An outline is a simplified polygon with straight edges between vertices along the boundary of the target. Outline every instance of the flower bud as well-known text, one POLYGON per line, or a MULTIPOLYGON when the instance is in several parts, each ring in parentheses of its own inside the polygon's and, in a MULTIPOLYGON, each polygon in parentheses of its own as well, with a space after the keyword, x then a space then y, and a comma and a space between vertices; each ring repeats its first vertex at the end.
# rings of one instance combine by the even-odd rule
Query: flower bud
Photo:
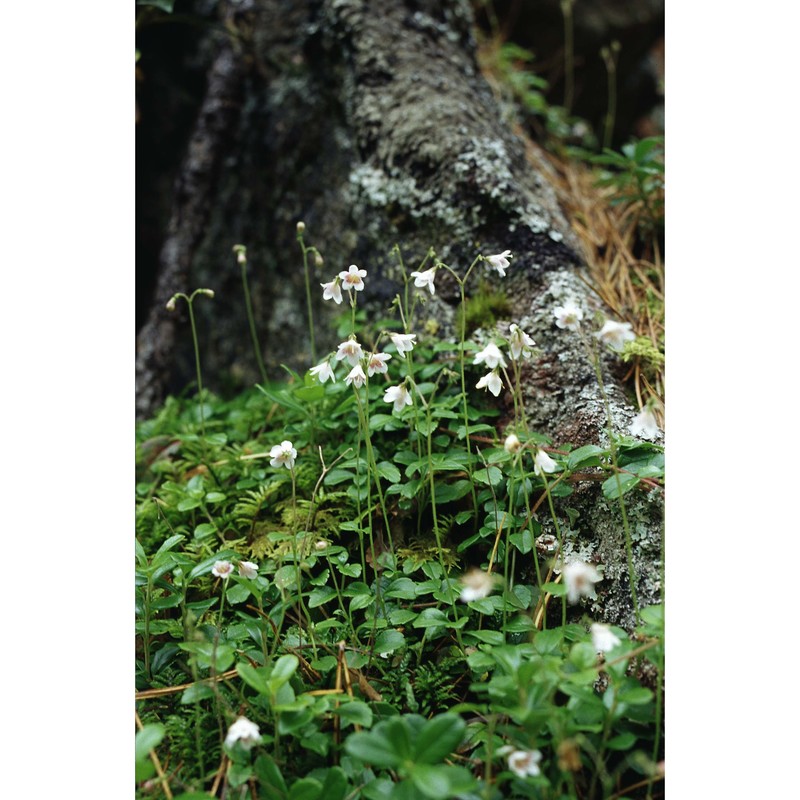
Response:
POLYGON ((201 289, 200 288, 199 293, 203 294, 211 298, 213 298, 215 295, 214 291, 210 289, 201 289))
POLYGON ((175 310, 176 306, 176 294, 169 299, 169 300, 166 305, 166 309, 171 312, 175 310))
POLYGON ((246 264, 247 260, 246 249, 245 245, 237 244, 232 247, 234 253, 236 254, 238 264, 246 264))
POLYGON ((504 449, 509 453, 513 455, 518 452, 521 446, 521 442, 517 436, 512 433, 506 439, 504 443, 504 449))
POLYGON ((296 228, 297 232, 298 235, 302 235, 304 232, 306 227, 304 222, 302 221, 298 221, 296 228))
POLYGON ((319 268, 323 266, 324 262, 323 258, 319 252, 315 252, 314 261, 316 267, 319 268))

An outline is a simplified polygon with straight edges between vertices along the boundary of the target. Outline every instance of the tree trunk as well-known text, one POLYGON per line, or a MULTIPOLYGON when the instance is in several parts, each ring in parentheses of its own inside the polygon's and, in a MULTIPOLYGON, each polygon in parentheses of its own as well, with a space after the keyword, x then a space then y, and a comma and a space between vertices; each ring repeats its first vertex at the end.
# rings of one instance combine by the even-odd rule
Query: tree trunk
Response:
MULTIPOLYGON (((576 335, 556 328, 552 308, 571 298, 580 304, 589 318, 603 307, 584 282, 576 241, 556 201, 545 162, 533 144, 519 139, 477 67, 470 5, 464 0, 248 0, 221 4, 229 34, 215 34, 218 53, 210 72, 205 98, 175 195, 169 231, 161 255, 161 275, 150 315, 137 340, 137 413, 151 414, 169 393, 180 389, 194 376, 191 334, 163 309, 172 293, 208 286, 217 296, 197 305, 205 384, 214 391, 236 390, 259 380, 244 308, 240 269, 231 248, 238 242, 247 245, 251 295, 268 372, 278 378, 280 362, 304 370, 311 366, 301 254, 295 238, 296 222, 306 222, 308 243, 318 247, 326 260, 313 282, 318 353, 326 353, 337 342, 318 285, 352 263, 367 270, 374 307, 384 310, 397 292, 397 267, 391 249, 398 243, 407 265, 418 264, 431 245, 442 260, 463 273, 476 255, 512 250, 512 264, 504 280, 483 270, 486 281, 501 282, 513 305, 509 318, 533 336, 544 355, 524 369, 525 399, 530 427, 559 443, 592 444, 605 440, 606 411, 592 367, 576 335)), ((606 565, 596 615, 630 628, 632 621, 627 562, 618 509, 604 500, 597 484, 586 483, 557 507, 562 515, 568 505, 579 513, 571 524, 575 551, 606 565)), ((627 495, 640 606, 659 601, 662 513, 660 496, 627 495)), ((457 285, 441 271, 425 313, 450 332, 458 297, 457 285)), ((634 415, 610 360, 604 360, 604 379, 615 427, 623 432, 634 415)))

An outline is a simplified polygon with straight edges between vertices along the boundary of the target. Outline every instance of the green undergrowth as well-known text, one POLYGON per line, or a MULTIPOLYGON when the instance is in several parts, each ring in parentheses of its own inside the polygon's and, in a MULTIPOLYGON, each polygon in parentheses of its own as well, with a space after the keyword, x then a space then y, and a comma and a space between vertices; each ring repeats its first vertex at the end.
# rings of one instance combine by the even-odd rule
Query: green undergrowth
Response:
POLYGON ((319 380, 345 362, 331 354, 317 368, 223 401, 204 389, 196 397, 170 398, 156 416, 137 426, 136 557, 137 796, 268 798, 323 800, 402 798, 635 798, 658 795, 663 748, 660 686, 663 661, 662 606, 638 607, 635 630, 597 625, 603 566, 568 559, 569 497, 584 481, 602 485, 601 501, 617 508, 629 492, 659 490, 663 479, 663 448, 635 436, 615 435, 610 446, 555 444, 529 429, 519 402, 502 417, 496 400, 472 388, 486 368, 518 398, 520 362, 538 355, 517 333, 491 335, 511 363, 467 340, 464 318, 460 342, 419 336, 405 353, 395 336, 414 329, 415 310, 442 264, 431 254, 431 272, 396 300, 400 316, 373 326, 357 323, 355 291, 342 323, 368 355, 383 352, 385 369, 361 379, 319 380), (558 536, 543 534, 544 519, 554 523, 558 536))

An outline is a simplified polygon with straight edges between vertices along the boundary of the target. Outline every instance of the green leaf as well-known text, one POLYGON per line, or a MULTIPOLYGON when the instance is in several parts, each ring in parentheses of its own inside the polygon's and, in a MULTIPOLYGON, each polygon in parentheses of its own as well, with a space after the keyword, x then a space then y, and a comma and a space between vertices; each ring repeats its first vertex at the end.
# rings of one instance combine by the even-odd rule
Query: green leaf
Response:
POLYGON ((204 683, 197 683, 190 686, 182 693, 180 702, 184 705, 193 704, 202 700, 210 698, 214 696, 214 692, 208 684, 204 683))
POLYGON ((402 647, 405 643, 405 637, 401 632, 393 629, 388 629, 379 633, 375 640, 374 647, 374 652, 381 654, 384 653, 390 653, 402 647))
POLYGON ((398 483, 401 479, 401 474, 398 468, 393 464, 387 461, 382 461, 377 464, 377 469, 379 474, 391 483, 398 483))
POLYGON ((283 685, 288 681, 297 669, 299 665, 299 659, 293 654, 287 654, 280 657, 275 663, 269 678, 268 682, 271 693, 275 693, 283 685))
POLYGON ((572 471, 582 467, 596 466, 602 463, 600 456, 606 454, 606 450, 596 445, 589 444, 578 448, 570 453, 568 458, 567 465, 568 469, 572 471))
POLYGON ((347 781, 346 774, 342 768, 338 766, 333 766, 328 770, 322 790, 321 797, 325 800, 343 800, 347 790, 347 781))
POLYGON ((490 630, 470 630, 463 633, 464 637, 470 637, 482 642, 495 646, 503 645, 506 642, 502 631, 490 630))
POLYGON ((446 773, 441 768, 424 764, 415 764, 411 771, 410 777, 417 789, 426 797, 436 800, 451 796, 451 791, 450 782, 446 773))
POLYGON ((356 474, 347 469, 334 468, 327 473, 324 481, 324 485, 333 486, 348 481, 352 481, 356 474))
POLYGON ((353 700, 331 710, 332 713, 341 717, 341 719, 347 723, 360 725, 364 727, 371 727, 373 720, 373 712, 365 702, 357 700, 353 700))
POLYGON ((364 593, 360 594, 353 597, 349 605, 349 611, 351 615, 354 611, 366 608, 374 603, 374 597, 369 591, 364 593))
POLYGON ((631 490, 640 483, 640 478, 635 475, 627 473, 620 473, 611 476, 602 483, 602 491, 607 500, 617 499, 631 490))
POLYGON ((402 599, 415 599, 417 595, 417 585, 409 578, 405 577, 401 577, 392 582, 386 592, 386 597, 402 599))
POLYGON ((437 503, 448 503, 460 499, 470 492, 472 484, 468 479, 457 480, 453 483, 443 483, 437 482, 436 487, 436 497, 437 503))
POLYGON ((226 591, 226 597, 231 604, 235 605, 244 602, 250 596, 250 590, 244 585, 239 583, 235 583, 226 591))
POLYGON ((620 690, 618 698, 620 701, 630 705, 641 705, 649 702, 653 699, 653 694, 651 690, 640 686, 633 687, 620 690))
POLYGON ((473 609, 484 615, 489 614, 493 614, 495 610, 494 604, 490 598, 481 598, 468 603, 469 608, 473 609))
POLYGON ((480 469, 474 472, 473 475, 474 480, 483 484, 497 486, 502 481, 503 477, 501 470, 493 466, 480 469))
POLYGON ((227 780, 231 787, 237 787, 247 782, 253 775, 252 767, 248 764, 241 764, 234 762, 229 765, 226 775, 227 780))
POLYGON ((630 732, 625 732, 614 737, 609 740, 606 745, 609 749, 623 751, 628 750, 633 747, 638 737, 634 734, 630 732))
POLYGON ((195 527, 194 534, 194 539, 198 541, 212 536, 216 534, 217 528, 213 524, 207 523, 200 523, 195 527))
POLYGON ((144 727, 136 733, 135 742, 135 757, 137 761, 147 758, 149 752, 155 748, 161 742, 165 735, 165 726, 159 723, 145 724, 144 727))
POLYGON ((178 545, 185 538, 182 534, 178 533, 174 536, 170 536, 158 549, 153 557, 153 564, 155 565, 158 559, 158 557, 168 552, 178 545))
POLYGON ((461 741, 466 724, 458 715, 446 713, 429 720, 415 740, 415 762, 425 764, 435 764, 443 759, 454 750, 461 741))
POLYGON ((369 424, 370 431, 385 430, 396 430, 398 427, 398 420, 391 415, 387 414, 378 413, 370 415, 369 424))
POLYGON ((314 589, 310 594, 308 602, 309 608, 315 608, 324 604, 335 597, 336 597, 336 592, 334 588, 327 586, 322 586, 314 589))
POLYGON ((286 390, 275 392, 265 389, 257 383, 256 388, 264 394, 269 399, 274 403, 284 408, 298 412, 304 416, 308 413, 305 408, 293 399, 286 390))
POLYGON ((269 696, 270 690, 265 673, 268 669, 264 667, 255 668, 246 662, 239 662, 236 666, 236 670, 242 680, 257 692, 262 695, 269 696))
POLYGON ((437 420, 429 420, 422 418, 417 421, 416 428, 420 435, 426 437, 437 429, 437 420))
POLYGON ((658 627, 664 626, 664 607, 660 604, 649 606, 641 610, 641 620, 646 623, 658 627))
POLYGON ((322 784, 314 778, 301 778, 292 784, 289 794, 289 800, 318 800, 322 795, 322 784))
POLYGON ((322 399, 325 395, 325 385, 315 385, 313 386, 301 387, 294 390, 294 396, 298 399, 304 402, 315 402, 322 399))
POLYGON ((200 507, 201 503, 201 498, 189 497, 190 498, 185 498, 179 501, 177 505, 177 510, 182 512, 194 509, 200 507))
POLYGON ((393 769, 399 766, 402 762, 402 757, 396 753, 393 746, 378 730, 379 725, 369 733, 359 732, 351 734, 345 742, 345 750, 352 756, 379 768, 393 769))
MULTIPOLYGON (((254 769, 262 786, 268 790, 267 798, 285 798, 288 792, 288 788, 279 768, 271 756, 265 754, 259 756, 254 763, 254 769)), ((203 796, 208 800, 207 796, 203 796)))
POLYGON ((442 626, 453 626, 442 611, 436 608, 426 608, 421 612, 413 623, 413 627, 418 628, 422 628, 442 626))
POLYGON ((200 792, 189 792, 187 793, 183 793, 179 795, 174 797, 174 800, 209 800, 210 796, 206 793, 200 792))
POLYGON ((567 594, 567 588, 563 583, 547 582, 542 585, 542 590, 556 597, 561 597, 567 594))

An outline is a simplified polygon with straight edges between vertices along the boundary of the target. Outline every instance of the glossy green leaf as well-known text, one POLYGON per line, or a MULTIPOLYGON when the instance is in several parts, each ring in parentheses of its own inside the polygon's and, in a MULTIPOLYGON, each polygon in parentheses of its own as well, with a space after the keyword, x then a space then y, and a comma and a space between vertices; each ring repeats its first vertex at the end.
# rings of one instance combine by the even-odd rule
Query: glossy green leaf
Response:
POLYGON ((141 760, 147 757, 150 751, 157 747, 165 735, 165 727, 160 723, 151 723, 146 725, 136 733, 135 742, 135 757, 137 761, 141 760))
POLYGON ((345 749, 348 754, 374 766, 380 768, 392 769, 398 767, 402 762, 402 756, 396 753, 393 745, 376 730, 369 732, 359 732, 351 734, 345 741, 345 749))
POLYGON ((607 500, 612 500, 617 499, 631 490, 640 483, 640 478, 635 475, 627 473, 621 473, 611 476, 602 483, 602 491, 607 500))
POLYGON ((427 721, 414 743, 414 758, 417 763, 434 764, 442 760, 456 748, 461 741, 466 726, 463 720, 458 715, 446 713, 427 721))
POLYGON ((331 709, 331 713, 338 716, 346 723, 368 727, 372 726, 373 716, 372 711, 364 701, 353 700, 336 708, 331 709))
POLYGON ((325 800, 322 796, 322 784, 315 779, 306 777, 307 778, 301 778, 293 783, 289 792, 289 800, 325 800))

